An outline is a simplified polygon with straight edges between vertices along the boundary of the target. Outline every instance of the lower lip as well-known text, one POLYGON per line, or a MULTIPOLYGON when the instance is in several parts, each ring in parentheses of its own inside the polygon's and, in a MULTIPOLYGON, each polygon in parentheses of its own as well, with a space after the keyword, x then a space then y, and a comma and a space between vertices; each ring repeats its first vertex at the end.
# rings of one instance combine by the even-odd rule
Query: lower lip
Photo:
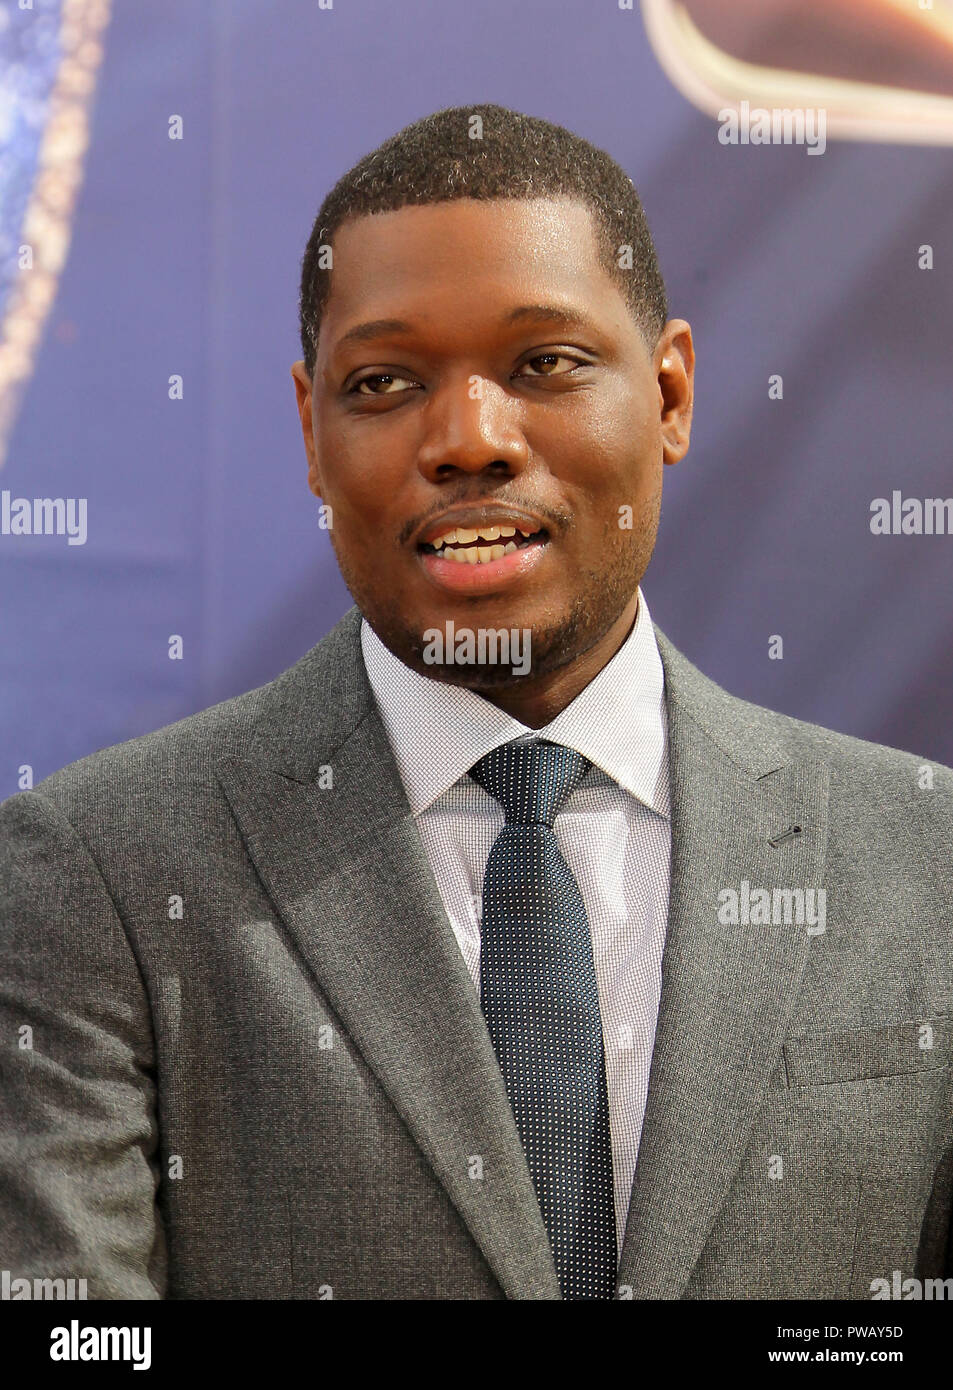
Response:
POLYGON ((498 560, 475 564, 446 559, 435 553, 425 552, 420 554, 420 560, 427 574, 435 584, 447 591, 458 594, 482 594, 500 589, 528 575, 538 565, 547 546, 547 541, 533 541, 498 560))

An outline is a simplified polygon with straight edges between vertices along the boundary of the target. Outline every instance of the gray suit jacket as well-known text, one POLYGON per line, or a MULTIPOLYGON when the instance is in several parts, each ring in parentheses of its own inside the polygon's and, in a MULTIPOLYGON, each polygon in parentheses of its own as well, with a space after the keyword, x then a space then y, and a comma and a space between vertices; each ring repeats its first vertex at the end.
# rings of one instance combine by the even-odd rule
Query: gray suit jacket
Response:
MULTIPOLYGON (((418 835, 361 663, 358 610, 352 608, 328 636, 276 681, 157 732, 82 759, 0 807, 0 1263, 17 1277, 86 1277, 91 1298, 559 1299, 549 1245, 489 1037, 418 835)), ((951 1274, 953 886, 953 774, 911 757, 741 703, 707 680, 658 633, 665 672, 673 785, 673 878, 659 1020, 642 1141, 618 1274, 621 1298, 870 1298, 872 1280, 951 1274), (744 887, 826 891, 826 929, 722 922, 720 890, 744 891, 744 887)))

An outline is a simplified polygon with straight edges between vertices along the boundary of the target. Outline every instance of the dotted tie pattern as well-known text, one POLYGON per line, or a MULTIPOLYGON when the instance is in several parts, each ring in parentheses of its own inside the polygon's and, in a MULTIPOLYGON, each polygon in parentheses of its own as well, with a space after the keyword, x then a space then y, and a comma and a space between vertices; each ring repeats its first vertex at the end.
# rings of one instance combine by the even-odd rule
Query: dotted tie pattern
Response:
POLYGON ((554 819, 590 764, 575 751, 544 740, 505 743, 475 763, 469 775, 502 804, 507 821, 491 849, 484 878, 480 973, 481 1005, 500 1066, 552 1248, 564 1299, 605 1299, 614 1297, 616 1246, 611 1142, 602 1027, 589 923, 580 889, 558 847, 553 828, 554 819))

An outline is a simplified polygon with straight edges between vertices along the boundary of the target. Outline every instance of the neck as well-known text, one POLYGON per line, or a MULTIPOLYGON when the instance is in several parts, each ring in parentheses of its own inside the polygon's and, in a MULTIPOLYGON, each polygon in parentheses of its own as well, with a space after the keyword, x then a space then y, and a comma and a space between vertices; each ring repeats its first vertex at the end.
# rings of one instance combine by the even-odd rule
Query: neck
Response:
POLYGON ((476 692, 530 728, 537 729, 549 723, 580 694, 616 654, 632 631, 638 613, 638 591, 619 617, 599 641, 573 661, 545 676, 524 678, 503 689, 476 692))

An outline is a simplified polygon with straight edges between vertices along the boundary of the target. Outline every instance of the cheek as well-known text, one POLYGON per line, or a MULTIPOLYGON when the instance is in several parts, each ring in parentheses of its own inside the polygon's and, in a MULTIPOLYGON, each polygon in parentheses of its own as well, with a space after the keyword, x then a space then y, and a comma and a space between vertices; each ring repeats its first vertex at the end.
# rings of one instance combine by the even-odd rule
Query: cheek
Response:
POLYGON ((326 501, 334 507, 335 525, 347 526, 350 531, 357 517, 375 511, 380 489, 374 486, 376 474, 374 457, 347 431, 319 419, 315 430, 316 450, 326 501))
POLYGON ((321 472, 327 492, 336 496, 342 508, 346 507, 357 516, 383 515, 392 510, 395 498, 407 478, 413 475, 411 464, 414 457, 412 442, 405 437, 406 431, 395 427, 398 423, 384 416, 359 420, 345 420, 329 413, 317 415, 315 432, 316 452, 321 462, 321 472))
POLYGON ((359 498, 338 494, 333 506, 333 542, 336 551, 363 565, 373 563, 379 558, 381 549, 380 538, 383 533, 383 525, 369 502, 359 498))
POLYGON ((661 441, 659 412, 655 395, 645 390, 635 391, 620 389, 615 399, 611 400, 605 413, 606 427, 606 448, 625 462, 630 469, 634 464, 650 462, 660 451, 661 441))
POLYGON ((575 471, 574 480, 581 495, 589 499, 594 515, 603 520, 607 530, 615 528, 620 508, 628 507, 636 517, 643 514, 647 505, 660 490, 662 474, 661 439, 652 438, 645 427, 640 434, 635 424, 628 432, 615 421, 602 438, 597 449, 591 450, 585 468, 575 471))
POLYGON ((592 490, 615 493, 621 490, 642 490, 642 474, 651 473, 655 463, 661 460, 661 437, 659 416, 654 397, 646 390, 633 391, 628 382, 617 379, 599 392, 581 394, 577 399, 578 408, 567 414, 550 434, 551 456, 563 460, 568 470, 580 478, 586 473, 592 490))

